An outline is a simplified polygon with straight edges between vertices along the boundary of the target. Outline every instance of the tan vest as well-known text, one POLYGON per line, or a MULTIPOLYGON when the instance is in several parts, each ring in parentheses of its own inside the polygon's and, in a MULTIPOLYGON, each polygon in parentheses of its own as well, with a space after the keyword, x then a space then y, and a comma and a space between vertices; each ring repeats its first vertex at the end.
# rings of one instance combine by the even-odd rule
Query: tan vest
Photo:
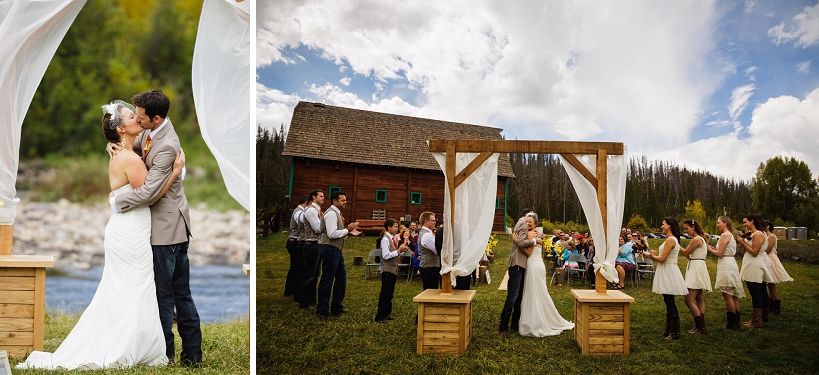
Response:
MULTIPOLYGON (((399 260, 401 256, 400 255, 386 260, 382 258, 381 262, 381 266, 382 272, 386 272, 394 274, 397 274, 398 268, 399 260)), ((389 239, 389 252, 396 251, 396 249, 393 241, 389 239)))
POLYGON ((422 230, 421 234, 419 235, 418 242, 418 247, 420 250, 420 261, 419 266, 420 268, 439 267, 441 266, 440 262, 440 258, 438 254, 427 248, 422 245, 422 237, 428 235, 435 235, 427 231, 422 230))
MULTIPOLYGON (((318 242, 321 245, 327 245, 332 246, 342 251, 344 242, 346 236, 341 237, 336 239, 329 238, 326 228, 326 223, 325 219, 327 215, 326 214, 321 217, 320 234, 320 238, 318 242)), ((328 214, 331 210, 336 213, 337 221, 337 228, 341 229, 345 227, 342 217, 338 209, 333 206, 328 210, 328 214)))
POLYGON ((299 233, 299 227, 300 229, 299 223, 295 220, 298 213, 304 210, 304 208, 300 206, 296 206, 291 216, 289 230, 289 238, 299 238, 300 234, 299 233))
POLYGON ((305 230, 305 235, 304 237, 306 241, 314 242, 319 240, 320 236, 320 232, 315 232, 306 217, 308 211, 312 209, 316 211, 319 216, 319 219, 323 221, 323 216, 313 204, 307 207, 302 215, 302 220, 305 230))

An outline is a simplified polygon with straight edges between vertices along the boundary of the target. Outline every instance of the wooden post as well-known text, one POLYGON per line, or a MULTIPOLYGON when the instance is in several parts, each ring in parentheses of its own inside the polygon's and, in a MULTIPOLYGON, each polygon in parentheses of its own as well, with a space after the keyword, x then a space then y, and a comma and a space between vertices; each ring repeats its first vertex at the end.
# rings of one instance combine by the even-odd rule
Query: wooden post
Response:
POLYGON ((13 225, 0 225, 0 255, 12 255, 13 235, 13 225))
MULTIPOLYGON (((446 149, 446 170, 448 191, 450 202, 450 210, 449 214, 450 220, 450 231, 445 232, 445 236, 452 238, 454 234, 455 193, 456 187, 455 181, 456 169, 456 150, 454 145, 448 145, 446 149)), ((451 276, 451 272, 448 272, 442 275, 442 294, 452 294, 451 276)), ((444 258, 443 249, 440 257, 444 258)), ((447 242, 445 237, 445 243, 447 242)))
MULTIPOLYGON (((605 149, 601 148, 597 152, 596 172, 598 184, 597 187, 597 198, 600 209, 604 232, 604 236, 608 236, 607 228, 607 153, 605 149)), ((600 272, 596 273, 595 289, 597 293, 606 293, 606 280, 600 272)), ((608 239, 607 237, 603 245, 607 247, 608 239)))

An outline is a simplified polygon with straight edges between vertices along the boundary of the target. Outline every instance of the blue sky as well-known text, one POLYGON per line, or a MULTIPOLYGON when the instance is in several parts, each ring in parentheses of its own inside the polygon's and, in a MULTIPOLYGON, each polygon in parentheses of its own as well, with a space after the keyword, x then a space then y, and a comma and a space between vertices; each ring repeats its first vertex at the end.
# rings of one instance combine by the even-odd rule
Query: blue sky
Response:
POLYGON ((507 139, 610 141, 625 142, 631 155, 666 160, 733 178, 751 179, 759 163, 777 155, 792 156, 807 162, 815 176, 819 171, 819 19, 819 2, 815 1, 568 2, 519 1, 499 4, 493 1, 437 2, 329 1, 259 2, 257 12, 257 124, 268 127, 288 126, 294 105, 301 100, 322 102, 333 105, 497 127, 507 139))

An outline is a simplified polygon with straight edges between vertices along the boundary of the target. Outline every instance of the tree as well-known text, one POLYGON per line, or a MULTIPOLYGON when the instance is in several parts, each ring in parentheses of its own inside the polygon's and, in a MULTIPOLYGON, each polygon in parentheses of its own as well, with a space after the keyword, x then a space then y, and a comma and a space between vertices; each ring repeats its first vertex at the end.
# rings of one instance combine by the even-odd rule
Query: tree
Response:
POLYGON ((693 219, 697 221, 701 225, 705 232, 713 231, 715 227, 715 223, 709 219, 703 206, 700 200, 696 199, 692 202, 687 200, 683 220, 693 219))
POLYGON ((626 227, 633 230, 638 230, 644 233, 650 231, 650 229, 647 223, 643 217, 636 213, 632 214, 631 218, 627 223, 626 227))
POLYGON ((817 181, 813 179, 809 167, 803 162, 794 158, 776 156, 759 165, 755 176, 752 180, 751 195, 753 209, 759 214, 765 218, 772 221, 778 218, 787 221, 791 221, 799 225, 809 227, 813 230, 817 230, 816 216, 812 211, 816 210, 818 190, 817 181), (810 220, 810 223, 801 222, 801 220, 810 220))
POLYGON ((256 203, 257 209, 274 209, 278 206, 286 206, 286 200, 288 192, 290 158, 283 158, 282 154, 286 136, 283 124, 279 132, 263 129, 260 125, 257 129, 256 148, 256 203))

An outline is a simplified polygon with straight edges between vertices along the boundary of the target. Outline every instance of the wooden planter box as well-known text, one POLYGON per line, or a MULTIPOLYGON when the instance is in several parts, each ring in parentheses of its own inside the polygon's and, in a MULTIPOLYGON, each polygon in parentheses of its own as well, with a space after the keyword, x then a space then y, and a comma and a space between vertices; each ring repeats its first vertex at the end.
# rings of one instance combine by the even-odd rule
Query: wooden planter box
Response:
POLYGON ((471 302, 476 294, 476 290, 453 290, 451 294, 443 294, 440 289, 427 289, 412 299, 418 303, 417 346, 417 354, 440 352, 446 352, 459 355, 463 354, 471 341, 472 315, 471 302))
POLYGON ((594 290, 573 290, 572 293, 575 297, 575 322, 574 337, 584 355, 629 354, 630 342, 630 304, 635 299, 620 291, 609 290, 604 293, 598 293, 594 290))
POLYGON ((11 357, 24 357, 34 350, 43 350, 44 335, 45 297, 45 291, 46 267, 53 267, 55 257, 49 256, 2 255, 0 259, 0 350, 6 350, 11 357))

